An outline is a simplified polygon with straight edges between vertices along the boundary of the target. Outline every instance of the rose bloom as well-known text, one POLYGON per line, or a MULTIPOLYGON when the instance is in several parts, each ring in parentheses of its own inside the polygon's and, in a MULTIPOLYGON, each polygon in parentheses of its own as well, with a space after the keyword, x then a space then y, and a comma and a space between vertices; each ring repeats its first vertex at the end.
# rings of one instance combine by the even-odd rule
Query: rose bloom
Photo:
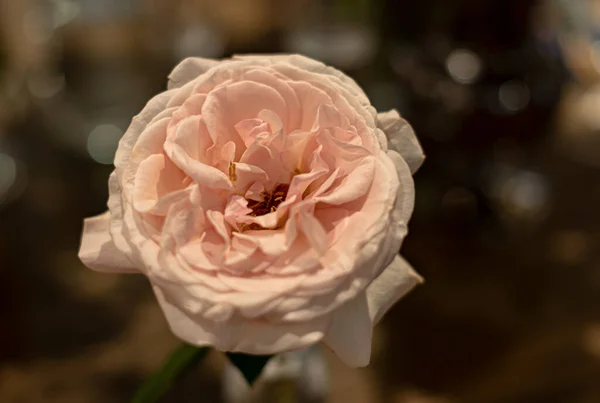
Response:
POLYGON ((398 254, 413 209, 414 187, 412 176, 425 158, 411 127, 394 110, 378 114, 358 84, 339 71, 301 55, 239 56, 221 61, 189 57, 176 67, 169 78, 168 90, 154 97, 134 119, 121 140, 115 158, 115 169, 109 179, 108 212, 85 220, 79 256, 86 266, 97 271, 141 273, 147 276, 174 335, 196 346, 210 345, 220 350, 266 355, 297 349, 322 341, 350 366, 366 366, 370 359, 372 327, 392 304, 422 280, 398 254))

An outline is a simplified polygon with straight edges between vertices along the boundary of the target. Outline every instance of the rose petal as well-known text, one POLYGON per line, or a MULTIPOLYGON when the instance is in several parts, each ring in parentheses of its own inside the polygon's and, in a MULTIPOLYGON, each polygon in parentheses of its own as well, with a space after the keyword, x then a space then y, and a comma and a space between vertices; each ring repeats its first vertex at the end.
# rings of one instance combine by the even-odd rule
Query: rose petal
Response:
POLYGON ((154 291, 170 326, 174 334, 181 339, 193 345, 200 346, 211 345, 222 351, 243 352, 248 354, 265 355, 299 349, 315 343, 322 339, 329 322, 324 318, 307 323, 300 323, 275 325, 259 320, 246 320, 236 316, 230 318, 225 322, 212 322, 204 319, 199 315, 193 317, 185 313, 179 308, 168 300, 162 290, 158 286, 153 286, 154 291))
POLYGON ((412 128, 406 120, 402 119, 396 110, 392 110, 378 114, 378 125, 386 134, 389 148, 399 153, 404 158, 413 174, 417 171, 422 164, 425 158, 422 148, 412 128))
POLYGON ((316 132, 323 128, 346 128, 349 124, 348 119, 341 114, 333 105, 323 104, 318 106, 317 115, 311 131, 316 132))
MULTIPOLYGON (((401 226, 406 227, 412 215, 414 208, 415 194, 414 181, 411 175, 406 162, 397 152, 389 150, 386 154, 391 162, 394 164, 400 182, 397 192, 397 200, 392 215, 392 217, 397 226, 401 226)), ((403 237, 406 233, 406 230, 403 234, 403 237)))
POLYGON ((187 58, 177 65, 174 70, 170 73, 169 78, 168 87, 169 89, 178 88, 193 80, 213 67, 219 64, 219 61, 215 60, 196 57, 192 58, 187 58))
POLYGON ((284 127, 286 132, 290 132, 299 128, 302 116, 302 109, 296 94, 288 82, 279 78, 270 71, 267 71, 258 69, 254 69, 245 73, 244 78, 253 81, 264 84, 277 91, 284 100, 288 111, 288 119, 287 123, 284 127))
POLYGON ((234 228, 238 228, 238 217, 242 217, 247 215, 253 211, 247 207, 248 201, 244 197, 237 195, 232 195, 229 200, 225 209, 224 214, 225 221, 234 228))
POLYGON ((296 94, 300 103, 302 112, 302 119, 299 128, 297 129, 309 131, 312 129, 320 107, 327 104, 331 105, 333 102, 329 96, 326 93, 306 82, 298 81, 293 81, 288 84, 292 87, 296 94))
POLYGON ((331 324, 323 341, 328 345, 345 364, 351 367, 364 367, 369 364, 371 352, 372 332, 372 323, 369 314, 369 309, 366 296, 363 293, 358 296, 334 311, 331 324))
POLYGON ((270 129, 269 124, 261 119, 255 118, 251 118, 249 119, 245 119, 239 122, 234 126, 236 130, 242 139, 247 148, 256 140, 256 139, 259 134, 263 133, 267 133, 270 129))
POLYGON ((134 207, 138 212, 149 212, 156 206, 159 200, 168 194, 174 192, 183 188, 183 180, 185 176, 173 163, 166 159, 164 154, 154 154, 146 159, 141 163, 135 176, 132 199, 134 207))
POLYGON ((392 262, 367 288, 366 293, 368 304, 368 312, 371 319, 374 324, 378 322, 394 303, 395 303, 417 285, 424 281, 401 256, 397 255, 392 262))
POLYGON ((217 88, 209 93, 202 109, 202 115, 208 130, 216 144, 223 144, 228 141, 236 142, 236 159, 240 158, 246 147, 242 139, 235 130, 235 125, 242 120, 256 117, 261 110, 268 109, 276 113, 285 124, 288 112, 283 98, 274 90, 262 84, 247 81, 243 81, 217 88))
POLYGON ((194 160, 182 149, 177 147, 172 149, 170 156, 182 170, 200 184, 210 188, 232 190, 233 186, 228 176, 223 172, 207 164, 194 160))
POLYGON ((118 175, 121 175, 122 170, 129 164, 132 151, 140 136, 146 128, 148 124, 153 118, 164 110, 168 102, 175 94, 178 90, 169 90, 158 95, 151 99, 137 116, 134 117, 129 127, 121 139, 115 155, 115 167, 118 175))
POLYGON ((305 236, 313 248, 320 256, 324 255, 328 247, 327 234, 319 221, 310 213, 304 213, 298 215, 300 225, 305 236))
POLYGON ((203 247, 203 243, 206 233, 204 233, 200 238, 189 243, 183 246, 179 249, 179 253, 184 260, 190 265, 195 268, 205 270, 214 271, 219 269, 219 267, 213 264, 204 252, 203 247))
POLYGON ((234 163, 235 180, 234 183, 236 192, 244 193, 249 192, 260 195, 264 190, 264 183, 267 183, 269 178, 265 171, 257 166, 242 162, 234 163))
POLYGON ((327 194, 321 195, 314 199, 320 202, 335 205, 340 205, 355 200, 369 192, 375 173, 375 166, 373 158, 365 158, 352 172, 340 181, 339 185, 333 187, 327 194))
POLYGON ((139 272, 133 266, 131 261, 128 257, 115 247, 109 232, 110 218, 110 213, 106 212, 97 216, 85 219, 82 238, 78 256, 83 263, 88 267, 97 271, 115 273, 134 273, 139 272))

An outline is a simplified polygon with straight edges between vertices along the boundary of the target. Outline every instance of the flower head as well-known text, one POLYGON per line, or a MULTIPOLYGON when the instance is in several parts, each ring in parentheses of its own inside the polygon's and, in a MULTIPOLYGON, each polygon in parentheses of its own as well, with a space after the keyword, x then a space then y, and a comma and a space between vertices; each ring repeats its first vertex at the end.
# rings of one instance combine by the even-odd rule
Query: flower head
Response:
POLYGON ((369 362, 372 327, 386 310, 421 279, 398 254, 415 201, 412 174, 423 161, 422 151, 409 125, 394 111, 378 114, 355 82, 339 71, 299 55, 246 56, 220 61, 193 58, 184 60, 171 74, 167 91, 154 97, 134 120, 119 144, 110 181, 109 212, 86 220, 79 258, 92 269, 113 272, 140 272, 148 277, 174 334, 194 345, 212 345, 221 350, 260 354, 270 354, 300 348, 323 340, 350 366, 363 366, 369 362))

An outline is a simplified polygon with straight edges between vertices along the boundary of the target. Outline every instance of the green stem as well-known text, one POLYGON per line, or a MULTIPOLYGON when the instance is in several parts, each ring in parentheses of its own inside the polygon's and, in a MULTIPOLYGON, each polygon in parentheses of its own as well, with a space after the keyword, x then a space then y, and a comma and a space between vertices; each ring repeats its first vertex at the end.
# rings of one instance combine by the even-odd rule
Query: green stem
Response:
POLYGON ((205 347, 197 347, 185 344, 182 344, 174 350, 159 370, 148 379, 137 392, 130 403, 152 403, 156 402, 171 388, 175 381, 195 366, 207 355, 209 348, 205 347))

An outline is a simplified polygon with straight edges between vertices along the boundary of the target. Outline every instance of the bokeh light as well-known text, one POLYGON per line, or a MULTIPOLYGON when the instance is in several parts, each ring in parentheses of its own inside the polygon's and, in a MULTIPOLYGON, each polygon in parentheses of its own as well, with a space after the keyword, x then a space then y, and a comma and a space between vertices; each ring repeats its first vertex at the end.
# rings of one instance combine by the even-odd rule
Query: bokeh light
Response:
POLYGON ((457 82, 463 84, 471 84, 476 82, 482 73, 482 63, 479 57, 472 51, 465 49, 456 49, 447 57, 446 66, 447 70, 451 77, 457 82))
POLYGON ((501 106, 509 113, 516 113, 526 108, 530 100, 530 92, 529 88, 525 82, 517 80, 512 80, 506 82, 501 85, 498 91, 498 98, 501 106))
POLYGON ((119 140, 123 134, 123 131, 113 124, 101 124, 97 126, 89 133, 87 141, 87 151, 93 160, 101 164, 112 164, 119 140))

